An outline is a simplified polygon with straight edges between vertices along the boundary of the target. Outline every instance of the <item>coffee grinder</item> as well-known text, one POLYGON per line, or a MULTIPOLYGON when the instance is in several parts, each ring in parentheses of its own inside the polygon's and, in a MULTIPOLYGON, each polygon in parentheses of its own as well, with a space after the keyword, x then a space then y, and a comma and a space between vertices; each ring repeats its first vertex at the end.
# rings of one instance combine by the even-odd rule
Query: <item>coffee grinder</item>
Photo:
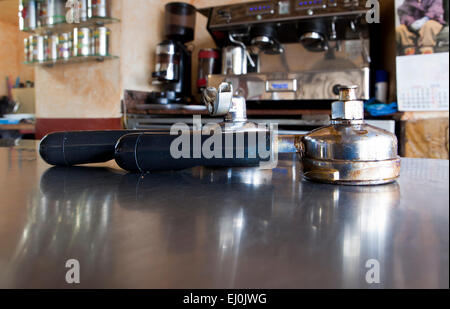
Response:
POLYGON ((152 92, 148 103, 153 104, 183 104, 191 102, 191 53, 185 44, 194 40, 195 18, 196 10, 194 6, 186 3, 176 2, 166 3, 165 11, 164 40, 156 46, 156 57, 155 70, 152 74, 152 84, 160 86, 161 92, 152 92))

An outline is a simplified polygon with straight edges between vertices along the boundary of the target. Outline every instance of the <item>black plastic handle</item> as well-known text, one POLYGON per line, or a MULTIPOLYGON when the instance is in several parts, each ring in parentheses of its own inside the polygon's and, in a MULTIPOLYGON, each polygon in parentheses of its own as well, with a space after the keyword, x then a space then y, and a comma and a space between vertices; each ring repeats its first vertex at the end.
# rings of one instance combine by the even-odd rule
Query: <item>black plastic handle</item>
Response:
MULTIPOLYGON (((197 166, 220 167, 240 167, 257 166, 262 162, 270 159, 259 155, 255 149, 258 149, 257 140, 255 145, 249 143, 248 133, 239 133, 244 135, 244 142, 243 147, 237 147, 235 142, 231 145, 225 142, 231 138, 225 136, 232 134, 234 142, 236 139, 236 133, 221 133, 222 140, 221 155, 210 158, 205 156, 201 150, 205 141, 212 136, 206 135, 201 135, 200 140, 201 147, 195 145, 192 131, 189 136, 189 156, 176 158, 171 152, 171 145, 179 135, 174 135, 159 133, 150 133, 146 132, 125 135, 120 138, 116 145, 115 158, 118 165, 125 170, 135 172, 148 172, 168 170, 178 170, 197 166), (244 155, 238 155, 238 148, 240 148, 239 153, 244 155)), ((270 135, 266 133, 266 149, 270 149, 270 135)))
POLYGON ((39 152, 44 161, 51 165, 62 166, 69 166, 81 164, 96 163, 106 162, 110 160, 114 159, 114 155, 115 145, 119 138, 127 134, 134 132, 144 132, 144 130, 137 131, 135 130, 112 130, 108 131, 86 131, 58 132, 49 134, 40 141, 39 152))

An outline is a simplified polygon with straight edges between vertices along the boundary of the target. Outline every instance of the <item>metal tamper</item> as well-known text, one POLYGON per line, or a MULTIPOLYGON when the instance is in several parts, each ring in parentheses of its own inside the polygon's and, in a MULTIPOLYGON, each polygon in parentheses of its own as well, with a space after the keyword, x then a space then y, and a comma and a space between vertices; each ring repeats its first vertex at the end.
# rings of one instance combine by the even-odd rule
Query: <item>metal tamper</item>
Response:
POLYGON ((364 102, 357 99, 356 92, 357 86, 344 86, 339 89, 339 101, 332 103, 332 120, 330 125, 316 129, 303 137, 302 150, 303 174, 306 179, 314 181, 337 184, 356 185, 372 185, 392 182, 399 177, 400 169, 400 159, 398 155, 398 147, 396 135, 384 130, 364 123, 364 102))

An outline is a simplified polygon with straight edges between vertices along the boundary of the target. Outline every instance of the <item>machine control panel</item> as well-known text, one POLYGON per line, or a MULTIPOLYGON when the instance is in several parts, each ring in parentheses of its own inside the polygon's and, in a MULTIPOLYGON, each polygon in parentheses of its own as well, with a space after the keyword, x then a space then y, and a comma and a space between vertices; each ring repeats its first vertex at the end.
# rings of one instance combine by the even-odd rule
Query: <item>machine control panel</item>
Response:
POLYGON ((320 8, 326 9, 327 5, 325 0, 313 0, 305 1, 301 0, 303 1, 298 1, 296 6, 296 10, 315 9, 322 9, 320 8))
POLYGON ((274 14, 275 13, 275 9, 273 5, 274 4, 270 2, 268 3, 259 3, 256 5, 252 5, 248 6, 247 14, 250 15, 274 14))
MULTIPOLYGON (((211 29, 218 28, 235 24, 266 22, 270 21, 273 22, 306 18, 343 15, 360 14, 365 14, 368 10, 365 6, 365 1, 359 0, 276 0, 272 1, 262 1, 216 7, 210 8, 211 11, 209 16, 210 20, 209 26, 211 29)), ((201 10, 206 16, 206 8, 201 10)))
POLYGON ((297 90, 297 82, 296 78, 291 80, 270 80, 266 81, 266 92, 296 92, 297 90))

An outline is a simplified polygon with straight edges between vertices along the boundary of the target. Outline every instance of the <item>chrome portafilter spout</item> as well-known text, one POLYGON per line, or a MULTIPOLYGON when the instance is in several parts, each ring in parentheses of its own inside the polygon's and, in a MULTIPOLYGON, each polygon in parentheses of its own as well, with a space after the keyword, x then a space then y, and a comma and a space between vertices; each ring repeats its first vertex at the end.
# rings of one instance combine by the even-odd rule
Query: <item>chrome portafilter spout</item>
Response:
POLYGON ((225 115, 229 112, 233 98, 233 89, 231 84, 227 83, 221 83, 218 88, 212 87, 207 87, 204 91, 202 97, 203 102, 207 108, 211 116, 218 116, 225 115))
POLYGON ((243 131, 256 130, 256 124, 248 121, 246 111, 246 101, 244 97, 233 95, 233 89, 232 84, 223 82, 217 87, 207 87, 204 91, 202 97, 203 102, 206 106, 211 116, 224 116, 224 121, 220 124, 224 131, 243 131))
POLYGON ((339 91, 339 101, 332 103, 332 120, 330 125, 312 131, 303 138, 302 160, 304 177, 309 180, 334 184, 355 185, 372 185, 392 182, 399 177, 400 169, 400 159, 398 155, 397 139, 395 135, 379 128, 364 123, 364 103, 357 99, 357 86, 342 86, 339 91))

